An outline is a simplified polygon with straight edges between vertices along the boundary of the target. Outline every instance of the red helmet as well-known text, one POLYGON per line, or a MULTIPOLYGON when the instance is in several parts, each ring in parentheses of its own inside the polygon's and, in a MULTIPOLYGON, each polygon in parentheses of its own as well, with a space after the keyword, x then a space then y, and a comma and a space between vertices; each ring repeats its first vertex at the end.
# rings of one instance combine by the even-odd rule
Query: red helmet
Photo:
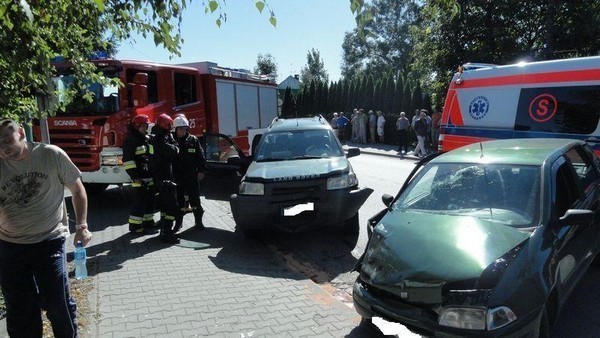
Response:
POLYGON ((173 124, 173 120, 171 117, 164 113, 162 113, 156 117, 155 124, 159 127, 168 131, 172 129, 173 124))
POLYGON ((140 114, 140 115, 135 116, 131 121, 132 126, 136 129, 137 129, 143 124, 144 124, 148 125, 149 121, 149 117, 148 116, 144 114, 140 114))

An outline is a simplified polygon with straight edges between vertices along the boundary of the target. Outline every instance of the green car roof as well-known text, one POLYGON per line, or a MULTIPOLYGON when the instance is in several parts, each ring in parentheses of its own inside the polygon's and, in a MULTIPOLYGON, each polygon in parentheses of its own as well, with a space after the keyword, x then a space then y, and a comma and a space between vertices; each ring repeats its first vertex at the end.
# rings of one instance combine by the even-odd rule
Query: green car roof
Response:
POLYGON ((450 151, 433 159, 430 163, 500 163, 530 165, 542 165, 546 160, 560 156, 564 151, 563 149, 573 143, 584 143, 583 141, 570 139, 550 138, 529 138, 527 139, 512 139, 488 141, 475 143, 450 151))

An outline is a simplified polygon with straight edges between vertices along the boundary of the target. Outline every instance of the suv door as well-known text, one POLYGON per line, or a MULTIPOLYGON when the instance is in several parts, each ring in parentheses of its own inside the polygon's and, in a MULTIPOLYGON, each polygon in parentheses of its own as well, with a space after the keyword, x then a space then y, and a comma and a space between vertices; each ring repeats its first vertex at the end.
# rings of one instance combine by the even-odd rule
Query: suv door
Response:
POLYGON ((206 167, 207 173, 219 176, 229 175, 238 173, 243 176, 249 165, 250 160, 237 145, 233 141, 232 139, 225 135, 217 133, 206 133, 199 139, 203 147, 206 161, 206 167))

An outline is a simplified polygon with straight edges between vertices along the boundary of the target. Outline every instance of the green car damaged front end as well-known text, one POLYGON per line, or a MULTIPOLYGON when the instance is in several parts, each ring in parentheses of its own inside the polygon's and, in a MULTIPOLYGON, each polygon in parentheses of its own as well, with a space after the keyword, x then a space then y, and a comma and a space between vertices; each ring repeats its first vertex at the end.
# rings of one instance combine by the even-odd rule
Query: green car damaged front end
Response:
POLYGON ((375 227, 360 266, 360 274, 353 288, 354 305, 358 313, 364 318, 380 317, 388 321, 401 323, 416 332, 427 335, 470 336, 502 336, 511 335, 522 336, 535 335, 543 305, 542 294, 528 283, 540 271, 523 269, 528 264, 526 251, 532 233, 483 218, 458 214, 434 214, 416 211, 404 211, 394 210, 387 213, 375 227), (525 283, 517 283, 513 279, 523 279, 525 283))

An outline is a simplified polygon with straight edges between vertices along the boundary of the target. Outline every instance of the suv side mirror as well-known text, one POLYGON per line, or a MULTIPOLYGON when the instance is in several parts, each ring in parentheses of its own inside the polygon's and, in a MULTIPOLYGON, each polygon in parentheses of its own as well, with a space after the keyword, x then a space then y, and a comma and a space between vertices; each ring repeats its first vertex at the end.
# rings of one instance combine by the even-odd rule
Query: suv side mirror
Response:
POLYGON ((592 225, 595 219, 595 215, 593 211, 584 209, 569 209, 563 216, 558 219, 562 225, 583 225, 587 226, 592 225))
POLYGON ((360 148, 349 148, 346 155, 348 159, 349 158, 354 157, 360 155, 360 148))
POLYGON ((386 207, 390 207, 390 206, 393 201, 394 197, 388 194, 384 194, 383 196, 382 194, 382 200, 384 204, 386 207))

